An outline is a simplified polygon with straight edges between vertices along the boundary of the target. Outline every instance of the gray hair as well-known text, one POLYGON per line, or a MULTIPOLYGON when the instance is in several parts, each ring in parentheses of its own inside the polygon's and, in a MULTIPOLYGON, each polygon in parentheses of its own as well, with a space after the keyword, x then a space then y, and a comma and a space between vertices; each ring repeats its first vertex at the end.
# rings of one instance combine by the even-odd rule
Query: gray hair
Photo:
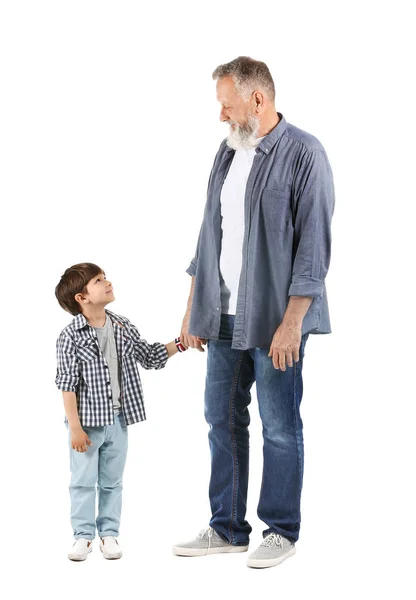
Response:
POLYGON ((273 80, 269 70, 266 64, 248 57, 241 56, 229 62, 218 66, 213 72, 212 77, 215 80, 226 76, 230 76, 234 79, 235 88, 238 94, 246 101, 248 100, 253 91, 258 90, 264 91, 268 98, 273 102, 275 98, 275 89, 273 80))

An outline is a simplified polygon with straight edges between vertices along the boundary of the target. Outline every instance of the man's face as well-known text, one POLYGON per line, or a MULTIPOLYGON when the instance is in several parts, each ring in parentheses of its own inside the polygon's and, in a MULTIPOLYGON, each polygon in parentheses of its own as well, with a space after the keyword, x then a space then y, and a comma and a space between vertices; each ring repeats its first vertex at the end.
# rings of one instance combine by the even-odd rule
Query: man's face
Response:
POLYGON ((260 125, 259 119, 254 114, 252 108, 252 97, 246 103, 241 96, 236 92, 233 79, 230 75, 219 79, 216 84, 217 98, 221 105, 220 120, 229 125, 230 129, 227 143, 232 148, 237 150, 250 148, 256 145, 255 140, 256 140, 260 125))
POLYGON ((87 292, 84 296, 88 299, 90 304, 100 306, 104 306, 109 303, 115 300, 112 285, 110 281, 106 279, 105 273, 101 273, 90 280, 86 286, 87 292))

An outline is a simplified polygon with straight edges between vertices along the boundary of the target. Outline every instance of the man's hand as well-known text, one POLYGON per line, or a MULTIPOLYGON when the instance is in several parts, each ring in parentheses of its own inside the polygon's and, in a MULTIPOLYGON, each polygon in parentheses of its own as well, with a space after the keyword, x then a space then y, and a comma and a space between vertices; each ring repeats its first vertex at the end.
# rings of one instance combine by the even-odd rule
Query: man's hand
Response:
POLYGON ((182 324, 180 336, 180 341, 187 350, 189 347, 194 348, 201 352, 206 351, 202 348, 202 344, 206 344, 206 340, 189 334, 190 311, 186 311, 182 324))
POLYGON ((92 443, 89 439, 85 431, 81 428, 77 429, 71 431, 71 438, 72 448, 78 452, 83 452, 87 451, 88 447, 92 445, 92 443))
POLYGON ((289 326, 284 323, 282 323, 277 329, 273 337, 268 356, 272 358, 273 364, 276 369, 286 370, 286 363, 289 367, 293 367, 293 360, 298 363, 299 359, 299 352, 301 340, 301 324, 296 326, 289 326))

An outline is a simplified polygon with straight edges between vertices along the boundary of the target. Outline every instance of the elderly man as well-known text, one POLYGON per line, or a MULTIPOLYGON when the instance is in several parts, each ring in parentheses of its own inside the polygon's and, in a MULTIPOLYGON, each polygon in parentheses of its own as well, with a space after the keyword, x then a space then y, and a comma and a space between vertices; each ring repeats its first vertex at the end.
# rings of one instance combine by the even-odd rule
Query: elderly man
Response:
POLYGON ((209 490, 212 515, 209 526, 192 541, 174 546, 174 554, 188 556, 247 551, 251 527, 246 519, 249 454, 249 410, 252 384, 255 380, 263 433, 263 476, 257 515, 267 525, 261 545, 248 559, 248 566, 262 568, 276 565, 295 553, 301 521, 300 505, 303 473, 303 438, 300 405, 303 391, 302 368, 306 342, 310 334, 331 333, 325 282, 330 260, 331 220, 334 209, 334 193, 332 173, 325 150, 315 137, 286 122, 284 116, 275 110, 275 84, 265 63, 246 57, 240 57, 216 68, 213 75, 221 108, 220 120, 229 126, 229 137, 221 143, 209 179, 206 207, 195 254, 187 271, 192 277, 191 290, 181 332, 182 345, 203 351, 202 344, 208 348, 205 400, 205 417, 210 427, 209 436, 212 469, 209 490))

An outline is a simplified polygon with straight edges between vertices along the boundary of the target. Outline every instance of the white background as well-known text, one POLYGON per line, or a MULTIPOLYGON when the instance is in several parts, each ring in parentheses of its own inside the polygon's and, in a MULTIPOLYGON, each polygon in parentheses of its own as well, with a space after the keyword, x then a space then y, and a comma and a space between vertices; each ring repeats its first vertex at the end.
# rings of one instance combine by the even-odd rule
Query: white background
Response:
MULTIPOLYGON (((145 597, 206 598, 219 597, 414 598, 414 400, 414 223, 414 72, 410 2, 197 2, 18 1, 2 1, 0 14, 1 88, 1 303, 2 354, 1 517, 2 585, 10 598, 145 597), (334 172, 336 188, 332 260, 327 282, 333 334, 309 337, 305 353, 302 411, 306 449, 301 533, 296 556, 276 568, 259 571, 245 567, 246 554, 182 560, 171 555, 171 545, 192 537, 209 522, 209 454, 203 408, 206 356, 193 351, 172 358, 164 371, 141 372, 149 421, 130 427, 120 542, 125 553, 121 561, 104 561, 96 543, 87 562, 75 564, 65 558, 73 537, 69 521, 69 461, 61 395, 55 385, 55 337, 72 318, 59 307, 53 291, 66 267, 83 260, 99 263, 113 282, 116 300, 109 308, 131 319, 146 340, 167 342, 178 336, 191 281, 185 270, 194 254, 212 160, 228 129, 221 123, 211 74, 216 65, 245 54, 267 62, 276 83, 276 108, 293 124, 315 135, 325 146, 334 172)), ((261 426, 253 387, 248 518, 253 527, 251 550, 260 543, 263 526, 256 514, 262 463, 261 426)))

